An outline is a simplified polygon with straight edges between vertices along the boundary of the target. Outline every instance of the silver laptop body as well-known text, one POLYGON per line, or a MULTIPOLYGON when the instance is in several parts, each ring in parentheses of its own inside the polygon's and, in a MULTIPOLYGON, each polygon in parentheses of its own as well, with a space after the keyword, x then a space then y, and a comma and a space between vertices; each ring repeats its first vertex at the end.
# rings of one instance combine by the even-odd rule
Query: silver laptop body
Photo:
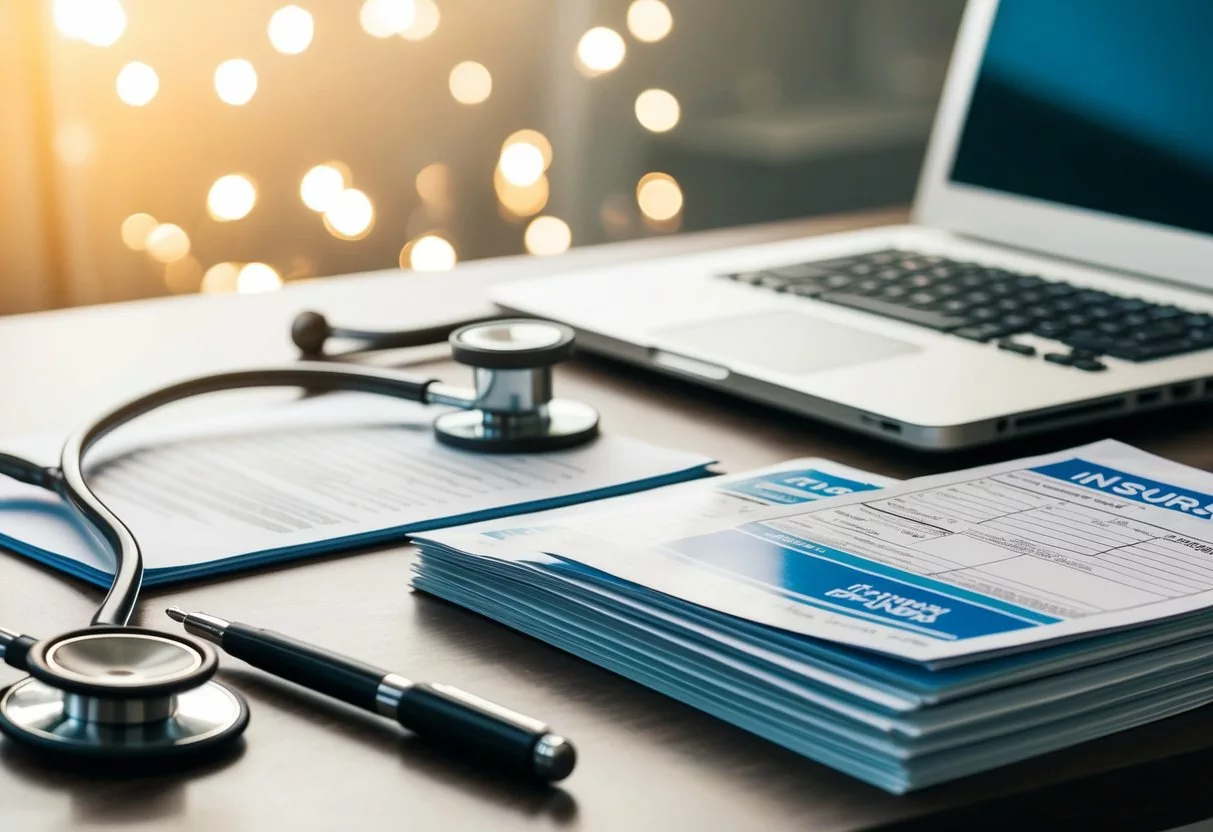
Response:
POLYGON ((517 281, 496 287, 492 299, 507 309, 566 322, 577 329, 584 348, 923 450, 955 449, 1213 396, 1213 87, 1213 42, 1213 4, 1120 2, 1106 12, 1102 0, 971 0, 963 21, 913 209, 913 223, 517 281))

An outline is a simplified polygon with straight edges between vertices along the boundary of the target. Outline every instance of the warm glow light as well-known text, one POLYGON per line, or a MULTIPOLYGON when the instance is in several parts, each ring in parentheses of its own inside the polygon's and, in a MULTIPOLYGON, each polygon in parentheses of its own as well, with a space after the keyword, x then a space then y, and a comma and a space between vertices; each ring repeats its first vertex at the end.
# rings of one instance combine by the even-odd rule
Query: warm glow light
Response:
POLYGON ((326 227, 334 236, 348 240, 360 239, 368 234, 374 221, 374 208, 369 198, 361 191, 350 188, 344 190, 336 197, 325 211, 324 220, 326 227))
POLYGON ((185 257, 190 251, 190 240, 185 231, 175 224, 159 224, 146 236, 146 249, 153 258, 163 263, 169 263, 185 257))
POLYGON ((330 165, 319 165, 309 170, 302 179, 300 189, 301 198, 308 208, 317 212, 324 212, 332 205, 345 189, 345 178, 339 169, 330 165))
POLYGON ((457 254, 452 244, 442 237, 428 233, 409 243, 401 253, 402 268, 407 259, 409 267, 415 271, 443 271, 452 269, 457 261, 457 254))
POLYGON ((652 132, 665 132, 676 126, 680 119, 680 105, 675 96, 663 89, 648 89, 639 94, 635 102, 635 110, 636 116, 641 125, 652 132))
POLYGON ((147 246, 147 241, 150 234, 160 223, 152 216, 145 213, 137 213, 126 217, 121 226, 121 237, 125 245, 129 248, 137 251, 144 250, 147 246))
POLYGON ((524 187, 534 184, 543 174, 546 167, 544 156, 539 148, 527 142, 520 142, 504 146, 500 156, 498 167, 505 179, 511 184, 524 187))
POLYGON ((256 200, 256 188, 248 178, 239 174, 230 174, 219 178, 211 187, 207 199, 208 210, 212 218, 218 221, 232 221, 244 218, 254 207, 256 200))
POLYGON ((432 35, 438 27, 440 22, 440 11, 434 0, 414 0, 415 11, 412 23, 399 34, 404 38, 411 41, 420 41, 432 35))
POLYGON ((165 265, 164 281, 167 288, 174 294, 183 294, 197 292, 204 276, 201 264, 193 255, 189 255, 165 265))
POLYGON ((126 64, 120 71, 116 79, 116 87, 118 96, 123 102, 132 106, 143 106, 150 102, 156 95, 159 89, 159 79, 154 69, 145 63, 135 61, 126 64))
POLYGON ((219 98, 226 103, 235 106, 241 106, 247 103, 255 94, 257 87, 257 75, 252 63, 243 59, 233 59, 222 62, 214 72, 214 85, 219 98))
POLYGON ((306 50, 311 43, 314 35, 314 19, 310 12, 296 5, 290 5, 279 9, 271 16, 268 27, 268 36, 273 48, 282 54, 298 54, 306 50))
POLYGON ((659 41, 669 34, 673 25, 672 15, 667 5, 661 0, 634 0, 628 8, 627 17, 627 25, 630 32, 637 40, 648 43, 659 41))
POLYGON ((543 256, 559 254, 567 251, 571 243, 571 231, 568 225, 562 220, 553 216, 540 216, 530 222, 524 234, 524 241, 526 249, 530 254, 543 256))
POLYGON ((241 268, 239 264, 231 262, 224 262, 215 265, 208 269, 203 276, 200 287, 201 291, 207 293, 213 293, 234 292, 237 287, 237 283, 241 268))
POLYGON ((499 168, 494 173, 494 189, 507 219, 516 219, 537 215, 547 204, 550 193, 550 185, 546 176, 542 175, 533 184, 526 186, 517 186, 507 181, 499 168))
POLYGON ((642 177, 637 186, 637 202, 642 213, 648 218, 658 221, 667 221, 678 215, 683 205, 683 194, 676 180, 667 173, 651 172, 642 177))
POLYGON ((595 27, 586 32, 579 41, 576 53, 579 67, 585 73, 591 75, 601 74, 616 69, 622 62, 626 53, 626 46, 622 37, 614 30, 604 27, 595 27))
POLYGON ((236 291, 247 294, 273 291, 279 289, 282 285, 282 279, 276 270, 264 263, 254 262, 247 264, 240 268, 236 278, 236 291))
POLYGON ((523 129, 511 134, 502 144, 503 149, 513 144, 526 143, 538 148, 543 156, 545 171, 551 165, 553 156, 552 146, 548 139, 539 131, 531 129, 523 129))
POLYGON ((492 78, 490 72, 483 65, 473 61, 465 61, 455 66, 451 71, 449 77, 449 86, 451 94, 459 103, 471 105, 481 103, 489 97, 492 89, 492 78))
POLYGON ((415 9, 413 0, 366 0, 361 7, 360 22, 364 31, 377 38, 386 38, 405 32, 412 24, 415 17, 415 9))
POLYGON ((127 22, 126 13, 118 0, 55 0, 52 11, 55 24, 62 34, 71 39, 81 40, 98 47, 107 47, 115 43, 124 32, 127 22))

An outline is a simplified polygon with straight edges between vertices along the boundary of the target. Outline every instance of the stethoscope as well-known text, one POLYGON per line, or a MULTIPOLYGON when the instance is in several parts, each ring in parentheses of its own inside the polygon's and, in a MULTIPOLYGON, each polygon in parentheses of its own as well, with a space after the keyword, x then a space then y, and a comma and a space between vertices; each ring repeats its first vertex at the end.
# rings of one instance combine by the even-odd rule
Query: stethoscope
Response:
POLYGON ((291 335, 307 360, 286 367, 221 373, 173 384, 117 407, 67 439, 57 469, 0 452, 0 474, 57 493, 100 534, 115 560, 114 578, 89 627, 39 640, 0 628, 0 659, 30 675, 0 692, 0 732, 26 748, 61 758, 140 761, 195 760, 221 753, 243 734, 250 713, 242 695, 213 679, 218 657, 210 646, 179 635, 128 626, 142 584, 143 564, 139 543, 127 527, 91 489, 83 473, 83 457, 103 437, 140 416, 172 402, 212 392, 259 387, 299 387, 313 392, 358 391, 450 407, 432 421, 437 441, 457 448, 492 453, 537 452, 569 448, 589 441, 597 435, 598 415, 588 404, 552 398, 552 366, 572 355, 575 334, 568 326, 536 319, 494 319, 399 333, 380 333, 331 328, 319 314, 306 312, 297 317, 291 335), (438 343, 449 336, 454 360, 474 368, 474 391, 399 372, 326 362, 325 345, 329 337, 362 340, 364 350, 438 343))

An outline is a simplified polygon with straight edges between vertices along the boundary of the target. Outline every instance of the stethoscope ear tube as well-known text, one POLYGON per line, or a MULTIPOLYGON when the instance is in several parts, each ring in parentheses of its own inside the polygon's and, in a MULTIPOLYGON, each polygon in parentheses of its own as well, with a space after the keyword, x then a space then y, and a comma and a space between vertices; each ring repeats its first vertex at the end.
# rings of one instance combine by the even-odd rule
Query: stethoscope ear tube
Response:
POLYGON ((306 310, 299 313, 292 322, 290 333, 292 341, 305 359, 341 358, 369 351, 406 348, 440 343, 447 340, 453 333, 463 327, 500 320, 507 316, 489 316, 429 327, 395 331, 383 331, 365 330, 331 326, 322 313, 306 310), (348 351, 336 354, 326 354, 326 345, 330 339, 342 339, 362 343, 348 351))

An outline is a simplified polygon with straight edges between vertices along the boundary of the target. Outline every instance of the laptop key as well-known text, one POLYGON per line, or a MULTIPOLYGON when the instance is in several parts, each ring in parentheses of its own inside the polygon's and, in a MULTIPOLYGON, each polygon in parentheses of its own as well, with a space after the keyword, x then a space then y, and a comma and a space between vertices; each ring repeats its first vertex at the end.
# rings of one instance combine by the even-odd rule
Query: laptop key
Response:
POLYGON ((1026 332, 1030 330, 1032 323, 1032 319, 1024 315, 1018 314, 1011 314, 1002 316, 1001 323, 1005 326, 1017 332, 1026 332))
POLYGON ((831 270, 826 269, 814 264, 796 264, 767 270, 767 273, 792 281, 823 278, 835 273, 831 270))
POLYGON ((998 344, 999 349, 1019 354, 1025 356, 1034 356, 1037 350, 1032 345, 1020 343, 1009 340, 1000 340, 998 344))
POLYGON ((747 271, 738 273, 725 275, 728 278, 742 283, 751 284, 758 284, 761 279, 767 274, 763 271, 747 271))
POLYGON ((795 284, 787 288, 787 294, 803 297, 815 297, 821 294, 826 290, 821 286, 809 283, 795 284))
POLYGON ((880 298, 848 293, 828 293, 819 297, 820 300, 868 312, 892 319, 941 331, 946 331, 963 326, 969 322, 966 318, 949 315, 940 312, 913 308, 886 301, 880 298))
POLYGON ((985 342, 1012 334, 1000 323, 982 323, 951 330, 950 334, 971 340, 985 342))

